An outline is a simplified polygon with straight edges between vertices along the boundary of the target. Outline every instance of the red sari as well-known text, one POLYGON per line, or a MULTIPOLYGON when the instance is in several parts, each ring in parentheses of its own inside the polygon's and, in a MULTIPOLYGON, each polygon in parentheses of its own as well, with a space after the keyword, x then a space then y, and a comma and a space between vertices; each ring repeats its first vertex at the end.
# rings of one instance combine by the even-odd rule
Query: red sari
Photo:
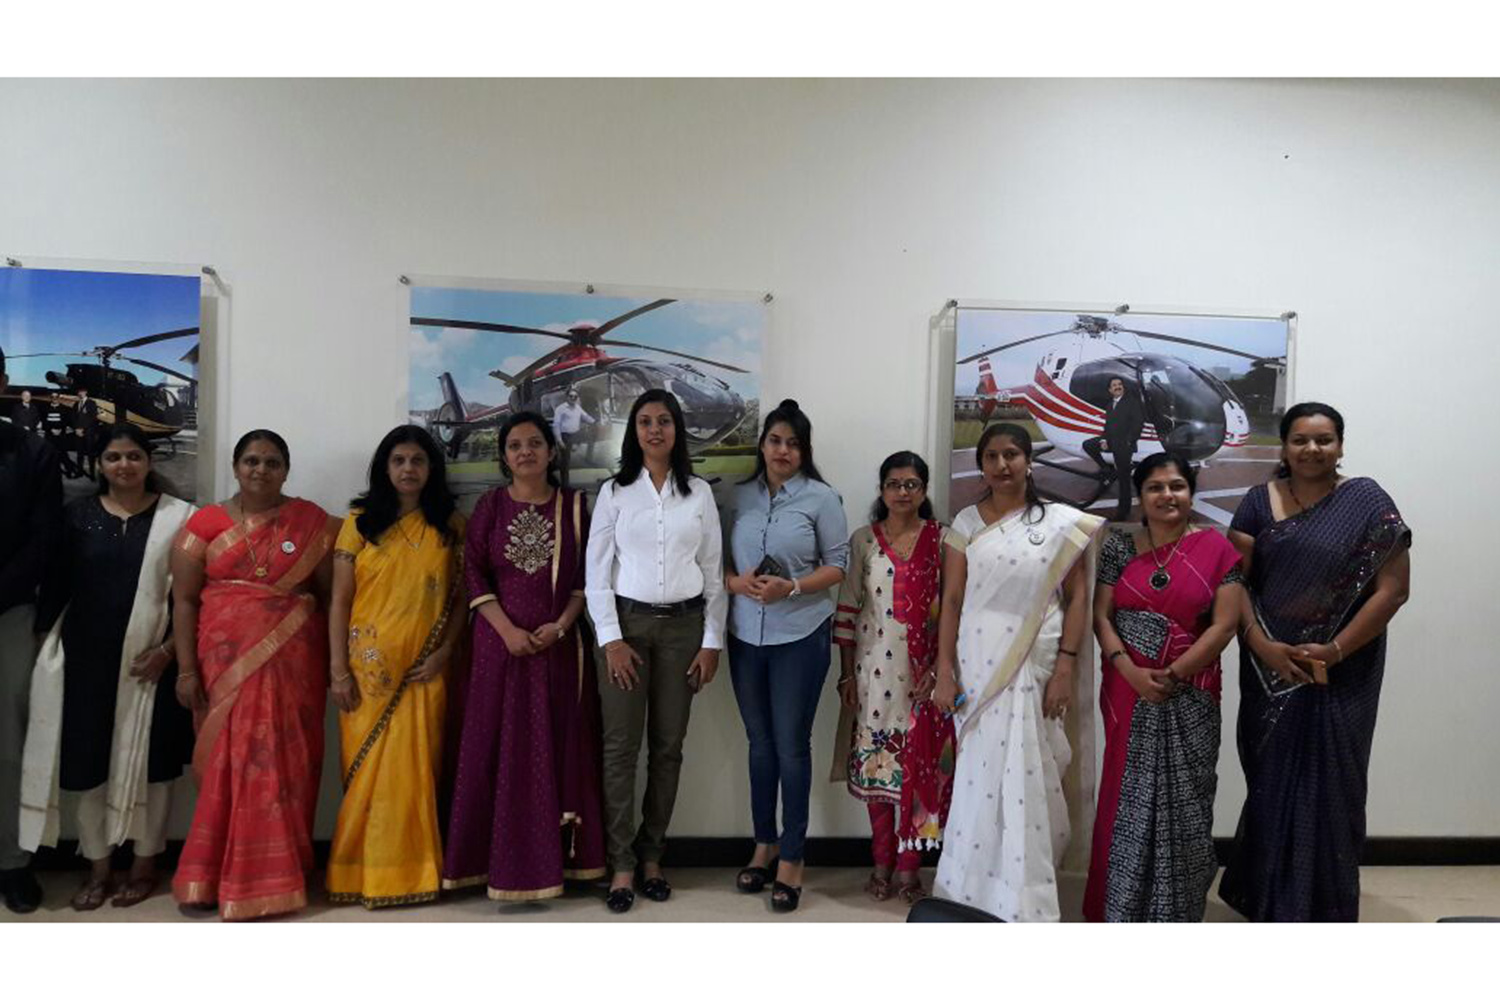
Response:
POLYGON ((302 589, 331 549, 338 527, 318 505, 293 497, 276 509, 234 522, 221 504, 205 507, 190 518, 176 543, 179 550, 203 561, 205 573, 198 627, 199 671, 210 705, 196 720, 198 735, 192 763, 199 787, 196 809, 172 884, 178 903, 217 903, 224 920, 248 919, 297 910, 306 905, 305 872, 312 867, 312 827, 322 759, 328 647, 326 621, 311 594, 302 589))

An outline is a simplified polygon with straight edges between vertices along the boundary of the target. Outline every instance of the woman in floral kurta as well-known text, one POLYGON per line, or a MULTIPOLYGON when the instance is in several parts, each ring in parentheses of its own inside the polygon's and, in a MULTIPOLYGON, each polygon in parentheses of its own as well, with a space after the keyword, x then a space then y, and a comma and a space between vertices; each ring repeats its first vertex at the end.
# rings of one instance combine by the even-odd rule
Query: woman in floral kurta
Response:
POLYGON ((910 903, 923 894, 919 880, 920 850, 939 846, 951 792, 953 761, 953 724, 931 703, 944 549, 962 550, 956 535, 933 519, 926 496, 927 466, 915 453, 898 452, 881 465, 881 496, 874 508, 875 521, 852 534, 849 567, 839 597, 834 633, 844 667, 839 685, 845 711, 839 733, 850 733, 834 763, 852 795, 867 803, 871 821, 874 870, 866 890, 878 900, 890 897, 894 870, 902 899, 910 903), (839 769, 840 756, 847 749, 847 764, 839 769))

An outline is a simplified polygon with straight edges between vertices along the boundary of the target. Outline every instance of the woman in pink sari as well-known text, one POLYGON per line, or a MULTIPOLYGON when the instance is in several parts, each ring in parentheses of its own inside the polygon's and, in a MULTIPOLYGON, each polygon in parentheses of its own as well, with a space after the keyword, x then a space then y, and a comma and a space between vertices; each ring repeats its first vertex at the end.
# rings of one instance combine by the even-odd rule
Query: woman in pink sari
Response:
POLYGON ((312 867, 312 824, 319 783, 328 670, 327 625, 314 592, 326 596, 331 572, 330 552, 340 524, 315 504, 281 495, 289 464, 286 444, 274 431, 256 430, 240 439, 233 454, 239 493, 226 503, 202 508, 185 525, 173 554, 175 634, 179 667, 177 697, 194 712, 198 731, 192 766, 199 785, 197 806, 172 885, 178 903, 217 907, 225 920, 248 919, 297 910, 306 905, 305 872, 312 867))
POLYGON ((1137 466, 1133 477, 1145 514, 1145 529, 1136 537, 1116 532, 1107 540, 1100 557, 1094 606, 1096 631, 1104 664, 1100 703, 1106 740, 1083 915, 1090 921, 1201 921, 1208 891, 1217 870, 1212 825, 1220 731, 1220 654, 1234 633, 1242 596, 1238 552, 1220 532, 1190 525, 1195 475, 1188 460, 1169 452, 1151 455, 1137 466))

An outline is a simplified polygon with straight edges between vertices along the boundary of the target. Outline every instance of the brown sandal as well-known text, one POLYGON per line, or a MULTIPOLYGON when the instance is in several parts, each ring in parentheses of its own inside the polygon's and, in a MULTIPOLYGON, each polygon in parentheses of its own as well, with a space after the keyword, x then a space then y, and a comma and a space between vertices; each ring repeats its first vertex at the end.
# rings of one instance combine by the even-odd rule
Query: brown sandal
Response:
POLYGON ((75 911, 84 912, 95 910, 103 906, 113 893, 112 879, 107 877, 103 879, 97 879, 90 877, 80 888, 71 899, 70 904, 75 911))
POLYGON ((877 873, 872 873, 867 882, 865 888, 866 893, 877 901, 887 901, 893 893, 892 882, 890 876, 882 876, 877 873))
POLYGON ((151 897, 156 891, 158 884, 158 876, 152 876, 130 878, 111 900, 112 907, 128 907, 136 905, 151 897))
POLYGON ((920 878, 909 880, 897 880, 896 894, 902 902, 908 905, 912 905, 929 895, 921 883, 920 878))

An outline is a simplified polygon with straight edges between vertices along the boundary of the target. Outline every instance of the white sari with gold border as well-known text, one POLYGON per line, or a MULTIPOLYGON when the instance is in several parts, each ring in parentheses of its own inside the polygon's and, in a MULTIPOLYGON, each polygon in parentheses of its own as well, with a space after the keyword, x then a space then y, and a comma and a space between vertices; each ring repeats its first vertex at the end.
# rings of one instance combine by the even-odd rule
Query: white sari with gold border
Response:
MULTIPOLYGON (((164 493, 160 498, 149 531, 135 597, 126 632, 119 675, 106 795, 108 841, 113 846, 144 835, 147 803, 147 770, 156 683, 143 683, 130 675, 131 664, 139 654, 163 641, 168 626, 172 587, 169 563, 173 542, 196 507, 164 493)), ((32 676, 28 724, 23 757, 20 820, 20 845, 32 852, 42 845, 56 846, 60 827, 59 782, 65 664, 61 636, 65 608, 43 642, 32 676)))
POLYGON ((1043 718, 1043 694, 1054 669, 1063 623, 1062 580, 1080 559, 1087 560, 1086 586, 1092 587, 1094 554, 1103 519, 1055 502, 1028 522, 1024 510, 986 527, 976 508, 968 507, 955 518, 954 530, 968 538, 966 587, 957 645, 959 685, 967 700, 955 715, 958 742, 953 799, 935 885, 937 895, 986 910, 1007 921, 1059 921, 1057 868, 1087 868, 1096 786, 1094 738, 1095 680, 1092 631, 1086 628, 1078 651, 1072 707, 1062 721, 1043 718))

